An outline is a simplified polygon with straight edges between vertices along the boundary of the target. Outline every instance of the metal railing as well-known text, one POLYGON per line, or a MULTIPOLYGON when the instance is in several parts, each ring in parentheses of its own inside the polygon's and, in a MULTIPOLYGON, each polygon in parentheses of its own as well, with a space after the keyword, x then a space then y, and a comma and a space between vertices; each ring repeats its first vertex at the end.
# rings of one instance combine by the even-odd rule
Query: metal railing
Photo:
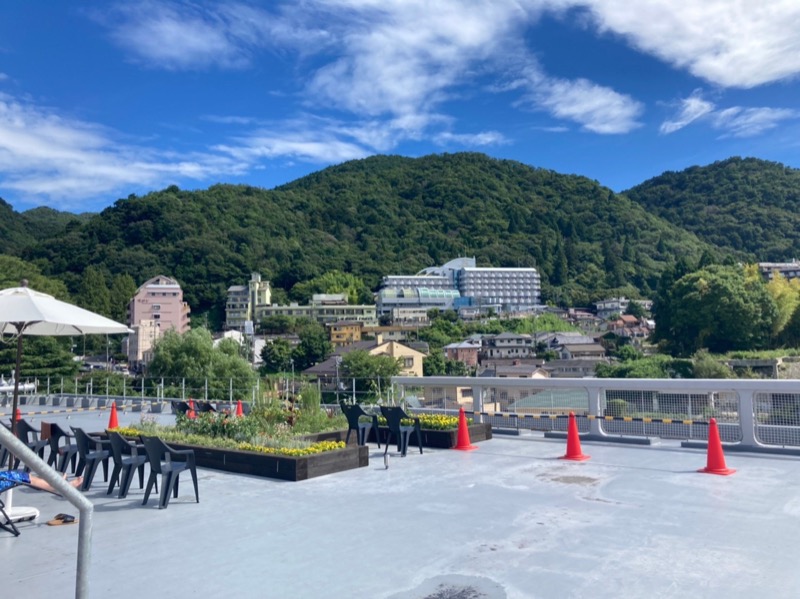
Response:
POLYGON ((761 451, 800 448, 800 380, 587 379, 524 379, 457 377, 395 377, 392 382, 399 388, 398 395, 422 408, 440 410, 446 406, 462 406, 481 420, 500 430, 565 431, 569 412, 576 414, 580 431, 597 440, 621 440, 653 437, 691 441, 707 440, 709 419, 717 420, 722 441, 746 450, 761 451))

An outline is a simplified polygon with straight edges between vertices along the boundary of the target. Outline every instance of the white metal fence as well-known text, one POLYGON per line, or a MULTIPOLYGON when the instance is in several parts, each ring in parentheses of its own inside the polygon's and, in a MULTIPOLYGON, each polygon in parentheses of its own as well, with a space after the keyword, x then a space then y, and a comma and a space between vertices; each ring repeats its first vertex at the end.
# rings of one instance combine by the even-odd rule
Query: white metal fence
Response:
POLYGON ((451 377, 395 377, 392 382, 399 388, 398 394, 412 405, 435 411, 456 410, 460 406, 497 429, 549 431, 565 431, 569 412, 577 414, 579 431, 599 440, 653 438, 702 441, 707 439, 709 419, 716 418, 722 441, 750 450, 774 450, 782 448, 800 448, 800 380, 731 380, 619 379, 526 379, 451 377))

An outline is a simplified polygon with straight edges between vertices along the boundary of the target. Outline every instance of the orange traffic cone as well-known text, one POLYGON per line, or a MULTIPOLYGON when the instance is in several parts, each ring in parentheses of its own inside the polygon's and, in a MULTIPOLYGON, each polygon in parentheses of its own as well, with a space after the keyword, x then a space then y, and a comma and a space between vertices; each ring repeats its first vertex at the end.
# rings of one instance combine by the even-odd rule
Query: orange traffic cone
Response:
POLYGON ((237 400, 237 403, 235 412, 235 416, 237 417, 244 416, 242 403, 241 400, 237 400))
POLYGON ((187 418, 192 419, 196 419, 196 415, 194 402, 193 399, 189 399, 189 409, 187 413, 187 418))
POLYGON ((707 465, 705 468, 699 470, 697 472, 721 475, 728 475, 733 474, 736 470, 727 468, 723 452, 717 424, 716 419, 711 418, 709 422, 707 465))
POLYGON ((468 451, 479 449, 477 448, 479 447, 471 445, 466 417, 463 407, 461 407, 459 413, 459 418, 457 438, 457 445, 453 448, 457 450, 468 451))
POLYGON ((119 428, 118 417, 116 403, 114 400, 111 407, 110 416, 108 425, 108 429, 115 429, 119 428))
POLYGON ((15 420, 17 421, 21 420, 21 411, 18 407, 15 414, 15 420))
POLYGON ((580 441, 577 424, 574 412, 570 412, 569 417, 567 441, 567 450, 565 455, 559 459, 563 459, 577 461, 582 461, 590 459, 591 457, 582 453, 580 441))

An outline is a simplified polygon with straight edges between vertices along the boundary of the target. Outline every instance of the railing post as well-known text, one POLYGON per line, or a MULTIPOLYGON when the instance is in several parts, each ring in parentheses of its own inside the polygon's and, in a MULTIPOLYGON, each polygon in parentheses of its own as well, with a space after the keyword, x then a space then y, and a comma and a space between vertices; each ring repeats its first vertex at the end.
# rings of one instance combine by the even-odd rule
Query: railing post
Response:
POLYGON ((475 423, 483 423, 483 416, 479 414, 483 411, 483 387, 477 386, 472 386, 473 400, 473 418, 475 423))
POLYGON ((601 415, 601 403, 603 390, 599 384, 587 388, 589 404, 588 407, 589 415, 596 417, 589 420, 589 429, 590 435, 605 436, 601 428, 601 422, 599 418, 601 415))
POLYGON ((739 399, 739 420, 741 431, 741 445, 749 447, 755 447, 761 445, 757 440, 755 434, 755 419, 754 398, 755 392, 751 390, 740 390, 737 392, 739 399))

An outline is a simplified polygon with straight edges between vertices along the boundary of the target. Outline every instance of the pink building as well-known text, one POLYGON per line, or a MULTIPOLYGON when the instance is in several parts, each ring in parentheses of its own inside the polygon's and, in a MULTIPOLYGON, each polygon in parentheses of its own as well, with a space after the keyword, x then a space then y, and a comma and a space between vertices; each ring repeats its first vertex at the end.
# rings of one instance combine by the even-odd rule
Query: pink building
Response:
POLYGON ((189 318, 190 309, 187 303, 183 301, 183 292, 177 281, 169 277, 159 275, 149 280, 140 286, 129 305, 129 325, 132 327, 144 320, 153 320, 163 333, 172 328, 179 333, 184 333, 190 329, 189 318))
POLYGON ((166 276, 160 275, 149 280, 140 286, 129 305, 129 325, 134 332, 129 336, 127 349, 129 364, 146 365, 152 356, 152 348, 160 336, 168 330, 173 329, 179 333, 184 333, 190 329, 189 317, 190 309, 187 303, 183 301, 183 292, 176 280, 166 276))

